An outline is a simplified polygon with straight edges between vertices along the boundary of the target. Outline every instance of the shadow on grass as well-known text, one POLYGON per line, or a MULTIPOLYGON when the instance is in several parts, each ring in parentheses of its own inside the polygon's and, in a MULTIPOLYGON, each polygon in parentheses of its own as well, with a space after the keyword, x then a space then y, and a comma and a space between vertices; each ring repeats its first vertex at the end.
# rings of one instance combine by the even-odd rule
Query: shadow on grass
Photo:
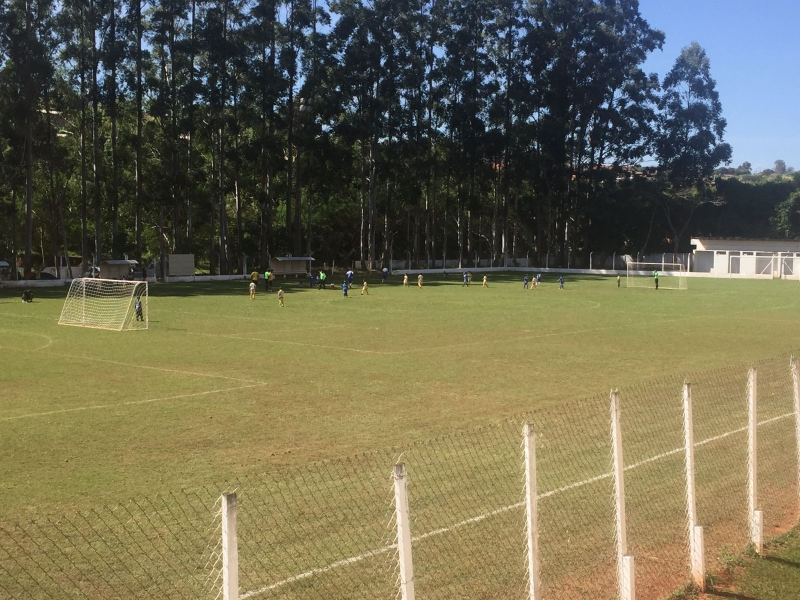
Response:
POLYGON ((800 569, 800 563, 795 561, 789 560, 775 556, 767 556, 762 559, 766 561, 786 566, 791 568, 800 569))

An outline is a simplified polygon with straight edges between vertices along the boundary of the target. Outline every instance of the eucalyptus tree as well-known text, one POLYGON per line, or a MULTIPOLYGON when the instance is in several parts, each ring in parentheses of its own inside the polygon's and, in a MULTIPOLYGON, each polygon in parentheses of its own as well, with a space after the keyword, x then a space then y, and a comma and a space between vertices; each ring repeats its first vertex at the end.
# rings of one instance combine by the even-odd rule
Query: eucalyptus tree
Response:
POLYGON ((732 147, 723 140, 727 124, 722 115, 722 107, 715 81, 711 76, 709 59, 704 49, 695 41, 682 50, 673 67, 663 80, 663 94, 660 100, 659 130, 656 142, 656 153, 668 187, 662 196, 662 205, 672 236, 673 247, 677 250, 697 209, 704 204, 721 204, 721 200, 717 195, 710 179, 716 167, 722 163, 729 164, 732 153, 732 147))

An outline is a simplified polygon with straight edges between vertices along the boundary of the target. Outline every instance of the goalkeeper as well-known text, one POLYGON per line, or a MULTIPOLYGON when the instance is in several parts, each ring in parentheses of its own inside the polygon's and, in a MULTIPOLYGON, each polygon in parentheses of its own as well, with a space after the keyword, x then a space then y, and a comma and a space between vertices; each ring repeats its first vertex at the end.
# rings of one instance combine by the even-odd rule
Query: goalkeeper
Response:
POLYGON ((135 314, 135 321, 144 321, 143 310, 140 296, 139 298, 138 296, 134 304, 135 314))

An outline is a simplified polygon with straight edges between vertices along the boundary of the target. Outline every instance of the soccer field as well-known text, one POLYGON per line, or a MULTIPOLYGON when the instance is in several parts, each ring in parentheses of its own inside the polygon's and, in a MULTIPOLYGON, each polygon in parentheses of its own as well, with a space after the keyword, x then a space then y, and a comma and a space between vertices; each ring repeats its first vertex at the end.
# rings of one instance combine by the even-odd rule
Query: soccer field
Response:
POLYGON ((401 445, 502 418, 667 375, 707 369, 776 355, 800 348, 800 289, 797 282, 691 279, 685 291, 617 288, 612 278, 568 277, 563 292, 551 274, 537 290, 523 290, 520 274, 490 274, 488 290, 475 283, 465 289, 458 278, 426 277, 424 288, 403 288, 395 275, 387 286, 370 279, 370 296, 361 296, 359 279, 346 300, 339 290, 298 289, 288 281, 285 309, 260 286, 255 300, 248 299, 248 282, 150 285, 150 331, 120 333, 56 325, 67 288, 38 289, 33 305, 22 304, 18 291, 0 290, 0 346, 4 362, 0 374, 0 517, 49 513, 161 491, 217 483, 248 474, 401 445))

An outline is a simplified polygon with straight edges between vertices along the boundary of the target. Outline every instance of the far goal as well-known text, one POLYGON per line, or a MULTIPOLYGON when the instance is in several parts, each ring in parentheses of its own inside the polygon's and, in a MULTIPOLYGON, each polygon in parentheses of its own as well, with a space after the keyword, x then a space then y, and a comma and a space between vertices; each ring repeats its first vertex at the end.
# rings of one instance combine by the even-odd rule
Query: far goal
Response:
POLYGON ((125 330, 142 330, 149 328, 148 303, 148 282, 83 278, 73 279, 58 324, 120 331, 125 330))
POLYGON ((686 271, 685 266, 679 263, 665 263, 627 262, 627 270, 626 287, 631 288, 655 288, 654 273, 658 271, 659 279, 659 289, 678 289, 683 290, 688 289, 686 271))

